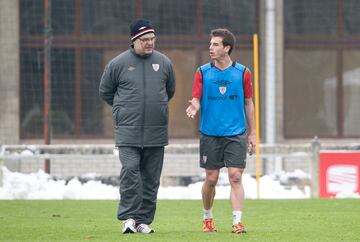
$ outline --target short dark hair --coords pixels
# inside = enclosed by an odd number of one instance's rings
[[[230,46],[229,55],[230,55],[234,47],[236,40],[236,39],[233,33],[232,32],[225,28],[217,28],[219,29],[215,29],[211,30],[211,37],[222,37],[223,39],[222,44],[223,42],[223,46]]]

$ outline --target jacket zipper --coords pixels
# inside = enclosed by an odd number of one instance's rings
[[[142,123],[141,130],[142,135],[141,148],[145,147],[144,146],[144,141],[145,137],[144,133],[145,119],[145,113],[146,97],[146,83],[145,76],[146,78],[145,71],[145,62],[143,62],[143,106],[142,115],[143,115],[142,119]]]

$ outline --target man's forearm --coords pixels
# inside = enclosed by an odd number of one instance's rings
[[[249,135],[255,135],[256,132],[255,127],[254,107],[252,100],[246,100],[245,105],[245,109],[247,122],[249,129]]]

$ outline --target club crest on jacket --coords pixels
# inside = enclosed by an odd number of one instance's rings
[[[159,64],[152,64],[152,66],[155,72],[157,72],[159,69]]]

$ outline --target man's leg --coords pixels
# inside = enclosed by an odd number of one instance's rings
[[[219,174],[219,169],[211,170],[206,168],[205,173],[206,171],[206,176],[202,189],[203,211],[203,231],[206,232],[215,232],[216,230],[215,225],[213,220],[212,209],[213,204],[215,195],[215,186],[216,186]]]
[[[219,175],[219,169],[209,170],[211,169],[207,169],[205,170],[206,174],[206,177],[202,187],[202,194],[203,206],[205,210],[209,210],[212,208],[215,195],[215,189]]]
[[[244,196],[244,190],[242,182],[242,176],[244,169],[240,168],[229,167],[228,170],[229,180],[231,187],[230,197],[232,205],[233,210],[237,211],[241,211],[243,210]]]
[[[233,232],[236,233],[241,233],[245,232],[244,227],[241,223],[241,218],[243,209],[244,199],[244,190],[242,182],[242,176],[244,169],[240,168],[229,167],[228,170],[229,180],[231,187],[230,197],[233,211]]]
[[[117,216],[119,220],[135,219],[135,218],[138,213],[141,206],[142,198],[142,190],[140,174],[140,167],[141,149],[134,147],[119,147],[119,158],[122,165],[120,176],[120,200]]]
[[[142,192],[142,204],[137,217],[136,218],[136,222],[148,225],[152,223],[155,215],[157,198],[158,189],[160,184],[160,178],[162,170],[163,165],[164,153],[164,147],[148,147],[143,149],[143,155],[141,160],[140,169],[143,189]]]

